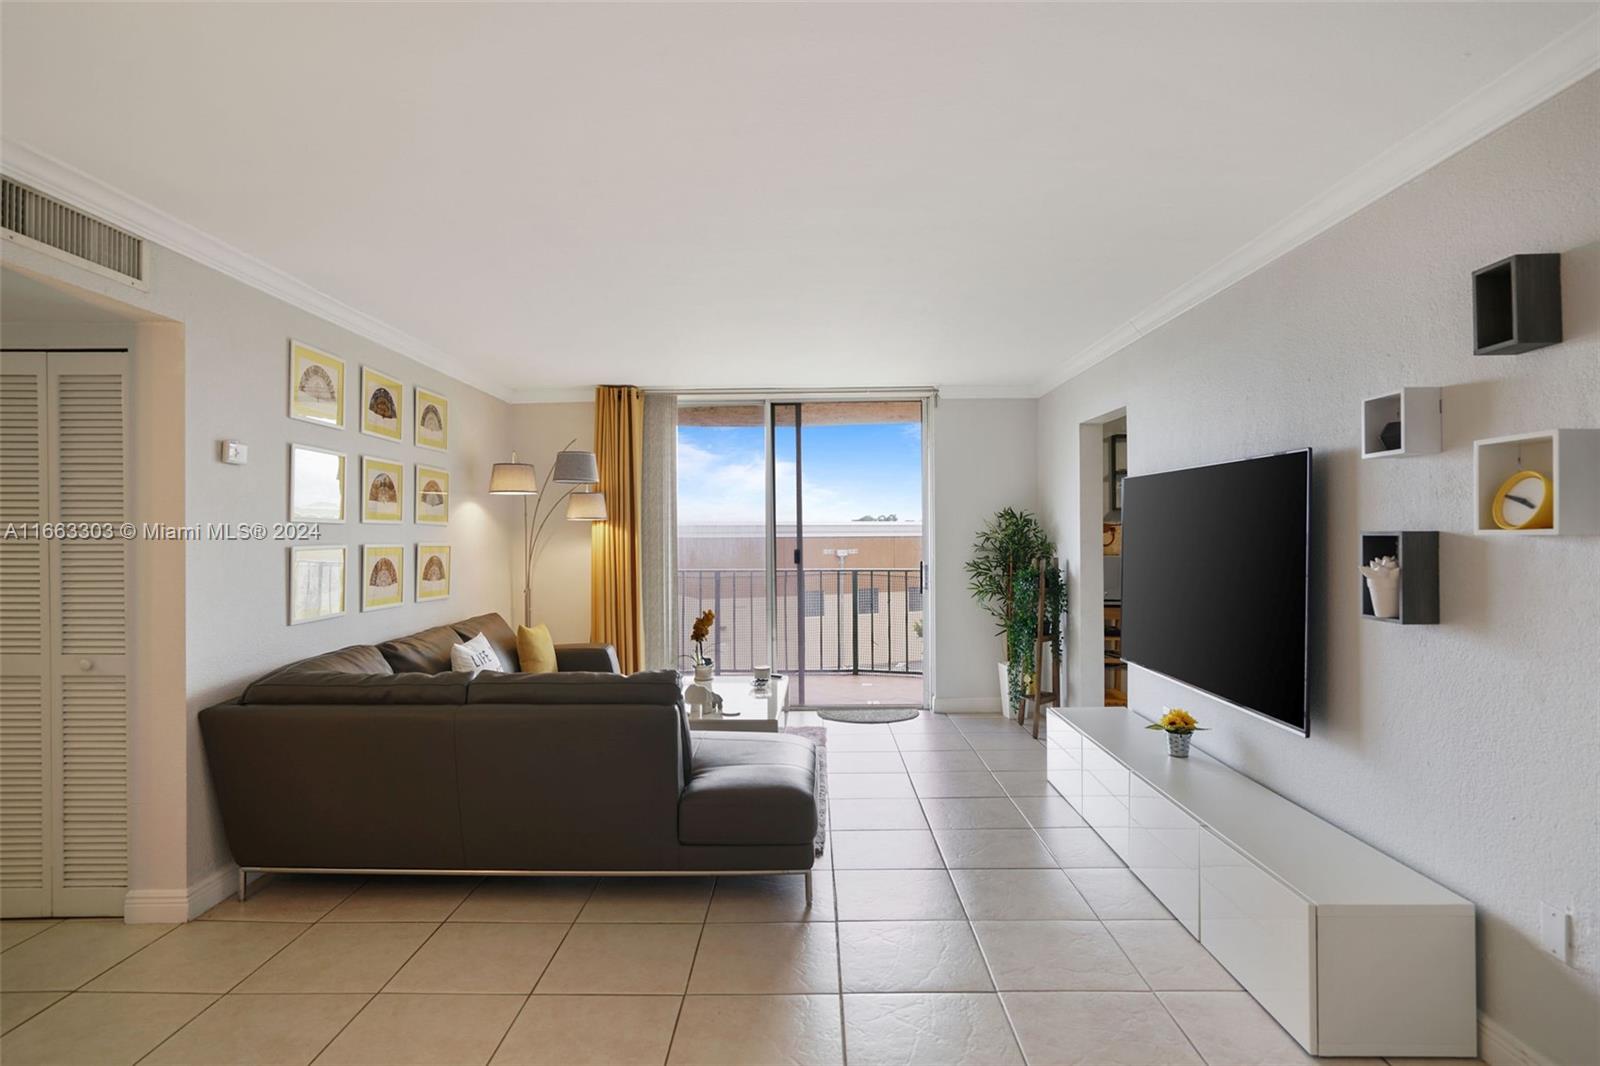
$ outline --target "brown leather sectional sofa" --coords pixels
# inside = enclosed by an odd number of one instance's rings
[[[248,870],[545,873],[807,872],[821,850],[819,753],[809,738],[787,734],[690,734],[674,671],[619,675],[613,650],[601,645],[558,645],[558,674],[518,674],[515,638],[503,617],[491,613],[381,644],[349,647],[289,665],[252,683],[237,700],[202,710],[200,727],[228,841],[241,870],[241,894]],[[470,675],[450,672],[450,645],[485,632],[507,670]]]

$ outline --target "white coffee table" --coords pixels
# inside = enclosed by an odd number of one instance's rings
[[[784,727],[787,711],[787,677],[772,678],[764,692],[754,690],[752,675],[729,674],[716,676],[711,682],[696,682],[686,675],[684,689],[690,729],[698,730],[778,732]],[[709,699],[700,697],[715,693],[723,702],[720,715],[711,711]]]

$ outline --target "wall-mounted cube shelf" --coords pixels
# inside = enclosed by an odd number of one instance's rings
[[[1563,338],[1560,273],[1560,255],[1556,253],[1516,255],[1473,272],[1474,355],[1518,354],[1561,342]]]
[[[1504,536],[1600,535],[1600,429],[1555,429],[1474,441],[1474,529],[1478,534]],[[1552,527],[1547,529],[1503,530],[1494,521],[1492,509],[1495,496],[1506,479],[1519,470],[1536,470],[1549,478],[1554,495]]]
[[[1400,613],[1398,618],[1378,618],[1373,612],[1373,606],[1365,577],[1361,577],[1361,610],[1364,619],[1403,625],[1436,624],[1440,621],[1439,598],[1439,535],[1437,531],[1364,531],[1361,535],[1361,552],[1360,565],[1364,566],[1375,558],[1387,556],[1396,558],[1400,566]]]
[[[1404,457],[1438,453],[1441,447],[1442,429],[1442,408],[1441,389],[1436,387],[1405,387],[1398,391],[1364,400],[1362,407],[1362,455],[1364,459],[1384,457]],[[1386,427],[1398,424],[1399,439],[1392,448],[1384,440]]]

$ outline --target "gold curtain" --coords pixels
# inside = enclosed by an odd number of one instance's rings
[[[595,448],[600,477],[598,488],[605,494],[609,519],[592,524],[591,561],[591,641],[613,644],[622,670],[628,674],[641,668],[643,654],[640,517],[642,512],[643,398],[640,388],[629,386],[599,386],[596,391]]]

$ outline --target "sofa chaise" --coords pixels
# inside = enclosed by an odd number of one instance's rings
[[[558,645],[559,673],[518,674],[515,637],[503,617],[491,613],[376,645],[352,646],[294,663],[255,681],[237,699],[202,710],[198,719],[228,843],[240,868],[241,899],[251,872],[434,873],[590,875],[803,873],[810,901],[811,869],[822,848],[820,752],[808,737],[789,734],[691,735],[675,671],[618,674],[614,651],[603,645]],[[472,674],[450,672],[450,646],[484,633],[506,669]]]

